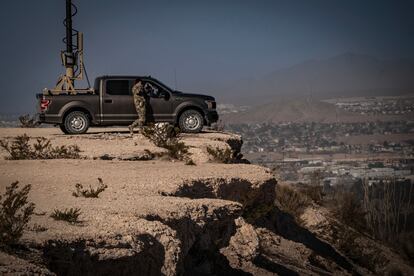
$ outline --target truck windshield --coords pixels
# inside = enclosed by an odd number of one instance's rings
[[[150,79],[150,81],[151,81],[156,84],[157,84],[163,88],[168,91],[173,91],[171,88],[158,80],[154,79]]]

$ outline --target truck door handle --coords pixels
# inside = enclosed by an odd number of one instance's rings
[[[105,98],[104,103],[112,103],[113,102],[112,99],[106,99]]]

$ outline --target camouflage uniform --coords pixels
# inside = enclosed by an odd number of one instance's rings
[[[144,96],[144,86],[140,80],[138,83],[133,86],[132,91],[135,106],[138,116],[137,120],[136,120],[128,127],[132,135],[133,133],[133,129],[138,126],[141,127],[145,125],[146,119],[146,100]]]

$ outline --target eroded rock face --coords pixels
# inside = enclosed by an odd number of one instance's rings
[[[231,237],[228,247],[222,249],[221,253],[225,255],[233,267],[238,267],[242,268],[249,265],[259,254],[259,238],[255,229],[253,226],[245,222],[243,218],[238,218],[236,221],[237,230],[235,234]]]
[[[241,203],[244,207],[259,204],[273,204],[275,192],[276,180],[269,175],[267,178],[260,178],[256,181],[252,181],[247,179],[235,178],[212,178],[187,181],[169,190],[160,190],[160,193],[164,195],[173,196],[193,198],[217,198],[229,200]]]

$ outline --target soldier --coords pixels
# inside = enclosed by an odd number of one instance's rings
[[[141,127],[145,125],[146,121],[146,100],[145,96],[144,85],[142,81],[140,80],[136,80],[136,82],[132,89],[132,92],[135,106],[138,116],[137,120],[134,121],[129,127],[129,129],[132,136],[133,134],[133,129],[138,126]]]

